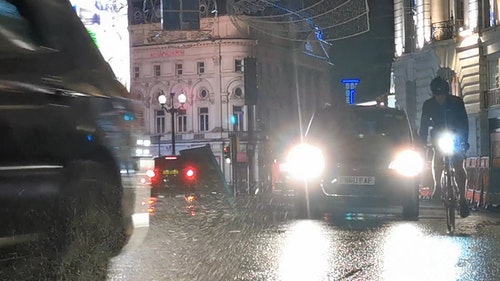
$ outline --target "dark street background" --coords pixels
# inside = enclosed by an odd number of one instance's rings
[[[394,55],[394,7],[393,1],[385,0],[368,0],[370,23],[370,31],[361,35],[333,42],[332,52],[331,56],[334,64],[332,77],[333,81],[332,83],[335,97],[343,100],[345,93],[345,87],[340,81],[347,78],[359,78],[361,81],[357,87],[356,102],[367,101],[389,92],[391,67]]]

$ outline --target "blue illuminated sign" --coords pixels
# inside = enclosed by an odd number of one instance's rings
[[[349,94],[349,104],[354,104],[354,96],[356,92],[355,89],[350,89]]]
[[[345,99],[347,104],[353,104],[355,103],[355,99],[354,97],[356,93],[356,87],[358,83],[359,85],[360,79],[342,79],[341,81],[345,86],[346,91],[345,92]]]
[[[344,84],[353,83],[358,84],[360,81],[360,79],[344,79],[340,81]]]

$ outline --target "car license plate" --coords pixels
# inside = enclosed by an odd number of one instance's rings
[[[339,176],[337,179],[339,183],[339,184],[354,185],[375,185],[375,177],[371,176]]]
[[[176,169],[172,170],[163,170],[163,175],[178,175],[179,173],[180,172]]]

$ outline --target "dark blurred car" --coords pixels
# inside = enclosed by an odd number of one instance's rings
[[[310,212],[316,216],[326,212],[355,207],[372,207],[396,205],[402,206],[403,215],[407,218],[417,218],[419,213],[418,177],[423,165],[422,157],[413,148],[412,132],[405,112],[401,110],[375,106],[349,106],[335,107],[327,106],[315,114],[311,120],[303,143],[291,148],[286,165],[290,185],[293,186],[298,208],[304,212],[306,207],[306,189],[308,194]]]
[[[155,157],[154,175],[151,179],[152,185],[152,196],[173,196],[191,194],[205,194],[213,192],[221,192],[231,194],[219,165],[209,145],[180,150],[180,155]]]
[[[210,145],[205,145],[181,150],[180,155],[155,157],[155,164],[154,175],[151,179],[152,185],[152,208],[154,211],[154,217],[161,218],[168,213],[180,205],[185,205],[186,209],[192,215],[198,212],[196,209],[202,209],[207,212],[215,211],[213,208],[204,208],[207,206],[213,206],[225,200],[232,195],[232,191],[228,185],[217,161],[211,149]],[[221,204],[220,209],[224,208]]]
[[[154,177],[151,178],[152,186],[152,197],[159,197],[183,195],[194,193],[197,180],[197,163],[178,155],[176,156],[162,156],[154,158]]]
[[[105,280],[109,260],[123,249],[139,245],[144,239],[149,227],[148,201],[151,191],[147,170],[153,168],[153,160],[135,156],[141,136],[141,123],[136,114],[137,104],[130,100],[127,90],[119,83],[67,0],[49,0],[31,1],[13,0],[0,3],[0,155],[0,280]]]

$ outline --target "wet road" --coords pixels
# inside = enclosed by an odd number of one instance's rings
[[[500,214],[473,211],[470,217],[458,220],[456,233],[452,236],[446,234],[442,211],[439,205],[423,202],[421,208],[421,215],[419,221],[403,221],[395,209],[378,210],[376,214],[352,213],[339,217],[320,220],[296,220],[289,217],[285,219],[283,213],[273,213],[262,204],[248,198],[238,198],[237,202],[215,196],[200,199],[191,210],[183,198],[168,198],[158,203],[157,212],[151,219],[152,225],[146,241],[139,249],[120,255],[113,260],[108,280],[274,280],[497,280],[500,275]]]

